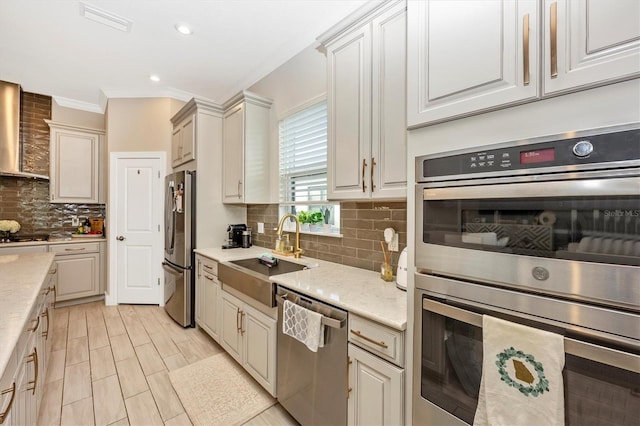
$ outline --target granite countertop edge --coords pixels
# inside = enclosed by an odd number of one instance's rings
[[[351,313],[371,320],[400,331],[405,331],[407,326],[407,303],[406,292],[397,288],[395,282],[386,282],[381,279],[380,273],[308,257],[298,259],[277,255],[273,255],[288,261],[308,265],[309,269],[269,277],[272,282],[343,309]],[[216,261],[221,262],[243,259],[258,256],[263,253],[271,253],[271,249],[253,246],[247,249],[232,249],[210,248],[194,249],[196,253]]]

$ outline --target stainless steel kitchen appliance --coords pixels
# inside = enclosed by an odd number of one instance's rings
[[[348,386],[347,377],[347,312],[279,286],[275,292],[278,309],[277,364],[278,402],[302,425],[347,425],[347,415]],[[302,343],[282,332],[283,305],[285,300],[302,306],[307,309],[320,313],[324,316],[322,322],[325,326],[324,346],[319,348],[317,352],[312,352]]]
[[[566,424],[631,423],[640,416],[637,391],[640,386],[640,183],[640,124],[636,124],[592,130],[416,158],[416,248],[413,407],[413,424],[472,424],[481,376],[482,354],[482,313],[565,335],[566,359],[564,374]]]
[[[165,247],[163,267],[165,272],[165,310],[177,323],[184,327],[195,327],[195,275],[193,270],[195,262],[193,250],[195,243],[195,183],[196,171],[182,171],[165,176]]]

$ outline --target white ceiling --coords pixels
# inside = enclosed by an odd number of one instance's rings
[[[195,95],[220,103],[254,83],[315,41],[316,37],[366,2],[362,0],[141,0],[84,1],[88,4],[133,21],[130,32],[123,32],[80,16],[80,1],[64,0],[0,0],[0,79],[21,84],[25,91],[53,96],[60,104],[101,112],[108,97],[168,96],[185,100]],[[189,23],[195,32],[189,36],[180,35],[173,26],[179,21]],[[161,80],[157,84],[149,80],[150,74],[157,74]]]

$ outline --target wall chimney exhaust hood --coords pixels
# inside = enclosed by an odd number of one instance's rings
[[[20,86],[17,84],[0,81],[0,176],[7,176],[49,180],[48,176],[30,173],[22,171],[22,151],[20,141]]]

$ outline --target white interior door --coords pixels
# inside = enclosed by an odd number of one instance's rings
[[[114,157],[111,169],[110,215],[114,221],[110,236],[112,248],[111,259],[115,260],[115,265],[111,261],[111,288],[115,290],[115,298],[111,295],[111,301],[120,304],[127,303],[164,305],[162,286],[163,280],[162,262],[163,238],[161,230],[163,203],[162,193],[164,172],[164,159],[150,156],[142,157],[123,155]]]

